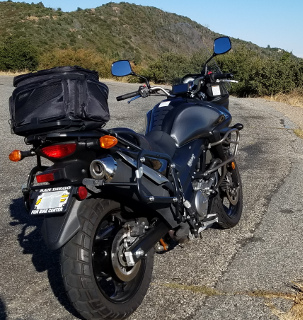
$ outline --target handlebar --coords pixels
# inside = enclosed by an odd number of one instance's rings
[[[232,80],[228,80],[234,77],[232,73],[211,73],[207,75],[195,74],[186,75],[183,79],[183,80],[190,76],[194,78],[191,82],[192,84],[189,89],[188,85],[185,90],[176,92],[165,89],[159,86],[152,87],[148,86],[140,86],[138,90],[133,92],[129,93],[116,97],[116,100],[119,101],[136,97],[137,98],[141,97],[144,98],[148,97],[150,94],[154,94],[158,91],[162,91],[162,93],[168,97],[174,97],[179,94],[190,94],[191,97],[195,97],[195,96],[201,89],[203,85],[209,82],[211,83],[216,82],[216,80],[235,82],[237,81]],[[135,99],[133,99],[128,102],[130,102]]]
[[[205,77],[207,82],[209,81],[210,82],[215,82],[217,80],[223,80],[233,78],[233,74],[231,73],[211,73],[209,74]]]
[[[116,97],[116,100],[119,101],[135,97],[135,96],[140,95],[139,91],[137,91],[129,93]]]
[[[228,79],[233,78],[233,74],[231,73],[225,73],[219,74],[221,73],[215,73],[217,74],[212,74],[215,80],[226,79]]]

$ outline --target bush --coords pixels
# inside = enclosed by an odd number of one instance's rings
[[[28,70],[32,71],[36,69],[38,65],[38,51],[30,42],[25,39],[18,38],[14,37],[9,37],[4,41],[2,46],[0,46],[0,70],[5,71],[17,71]]]
[[[244,46],[236,48],[232,53],[220,56],[217,59],[220,66],[223,72],[233,72],[235,79],[239,81],[239,83],[232,86],[232,90],[231,93],[241,96],[254,96],[273,95],[279,93],[286,93],[290,92],[296,88],[303,86],[303,62],[297,59],[287,52],[285,52],[278,58],[274,58],[263,56],[255,51],[248,49]]]
[[[110,62],[105,58],[101,55],[92,50],[88,49],[81,49],[75,50],[71,48],[65,49],[57,49],[50,52],[44,53],[39,59],[39,69],[46,69],[55,67],[60,66],[72,66],[77,65],[88,69],[95,70],[99,72],[100,77],[107,78],[111,76],[110,69]]]
[[[189,68],[189,60],[187,57],[173,53],[163,53],[159,59],[149,65],[147,69],[146,74],[151,80],[157,83],[171,83],[184,76],[188,72]]]

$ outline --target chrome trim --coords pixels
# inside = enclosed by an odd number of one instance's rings
[[[224,142],[232,132],[235,132],[236,134],[236,139],[234,140],[229,140],[228,143],[236,145],[235,146],[233,152],[232,152],[230,157],[226,160],[220,163],[220,164],[213,168],[204,172],[202,176],[206,176],[216,171],[220,168],[233,161],[235,158],[238,152],[239,143],[240,137],[240,133],[238,129],[234,128],[233,128],[226,132],[226,133],[222,139],[213,143],[209,143],[208,147],[209,149],[214,146],[218,145]]]
[[[165,89],[159,86],[153,86],[155,87],[151,87],[150,90],[153,91],[161,90],[166,96],[171,97],[175,97],[175,95],[170,94],[169,91],[168,91]]]
[[[197,232],[199,233],[197,234],[201,233],[201,232],[209,227],[211,227],[214,223],[218,223],[219,220],[217,216],[216,218],[215,218],[212,220],[205,221],[203,222],[203,226],[200,227]]]
[[[152,180],[159,185],[169,182],[167,178],[162,175],[149,167],[143,164],[142,163],[143,174],[148,177]],[[132,166],[136,168],[137,168],[137,161],[129,156],[126,155],[119,151],[117,151],[117,155],[118,154],[127,162]],[[135,170],[139,172],[135,174],[139,176],[137,177],[141,177],[142,175],[142,171]]]
[[[226,133],[222,139],[213,143],[209,143],[208,148],[210,148],[217,145],[222,143],[227,139],[228,135],[232,133],[233,132],[235,132],[237,136],[236,139],[236,141],[231,140],[230,142],[229,140],[229,143],[233,143],[237,145],[236,146],[239,144],[240,134],[238,129],[234,128],[233,128],[226,132]]]
[[[109,156],[102,158],[93,160],[90,165],[90,173],[93,178],[98,180],[103,179],[107,181],[108,181],[112,180],[116,172],[117,168],[117,163],[113,157]]]

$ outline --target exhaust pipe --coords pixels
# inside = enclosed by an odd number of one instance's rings
[[[103,179],[107,181],[108,181],[112,180],[117,170],[117,163],[113,157],[109,156],[106,156],[108,157],[93,160],[90,165],[90,173],[92,177],[93,178],[99,180]]]

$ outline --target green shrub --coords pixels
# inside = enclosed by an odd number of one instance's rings
[[[149,65],[147,69],[146,74],[151,80],[157,83],[171,83],[184,76],[188,72],[189,68],[189,59],[185,56],[174,53],[163,53],[159,59]]]
[[[218,57],[217,60],[223,72],[233,72],[235,79],[239,81],[239,83],[232,86],[232,93],[241,96],[254,96],[273,95],[279,93],[288,93],[298,87],[302,87],[303,83],[303,62],[293,56],[289,52],[284,52],[280,58],[274,58],[263,56],[257,52],[249,49],[243,46],[237,48],[232,52]]]
[[[20,71],[26,69],[32,71],[37,69],[38,63],[38,50],[33,46],[32,46],[30,42],[25,39],[14,37],[10,37],[5,40],[0,48],[0,70],[5,71]]]

